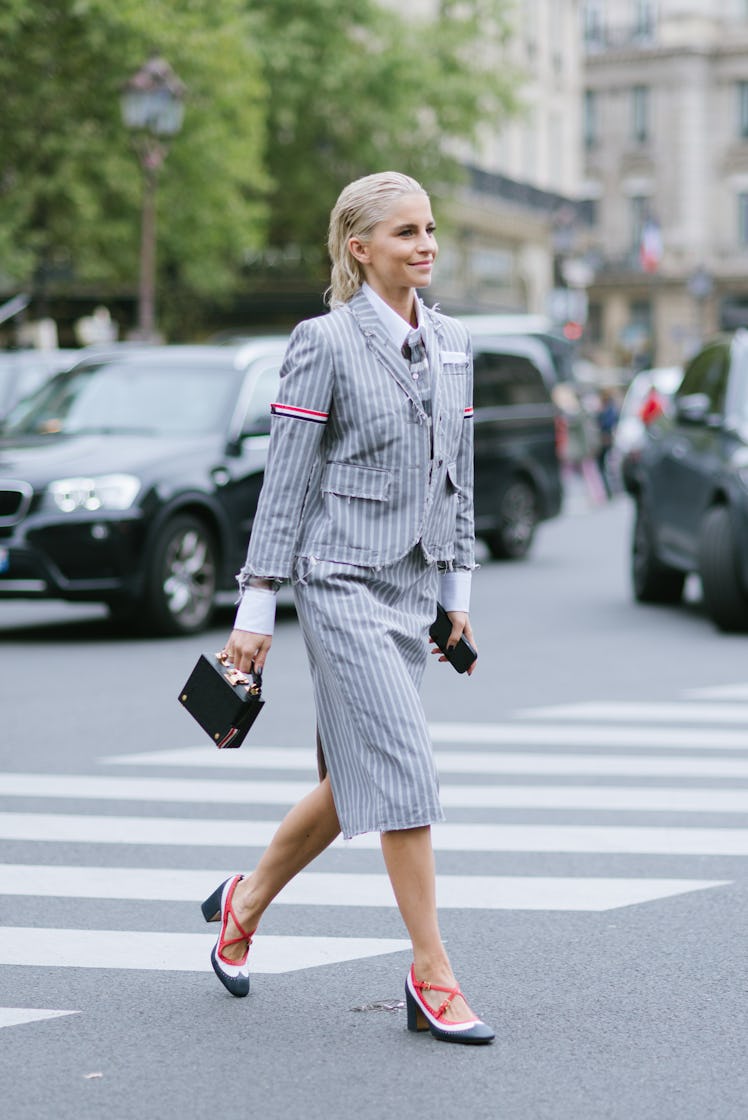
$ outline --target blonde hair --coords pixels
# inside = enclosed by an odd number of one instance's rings
[[[376,225],[386,218],[394,203],[399,197],[411,193],[427,193],[415,179],[397,172],[381,172],[360,178],[347,185],[340,194],[331,213],[328,237],[328,249],[331,260],[331,283],[325,296],[331,308],[344,304],[357,292],[365,278],[363,268],[350,251],[349,240],[354,237],[367,241]]]

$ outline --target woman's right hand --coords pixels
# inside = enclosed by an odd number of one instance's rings
[[[253,669],[257,672],[262,672],[272,641],[272,636],[234,629],[231,633],[224,650],[229,660],[237,670],[243,673],[250,673]]]

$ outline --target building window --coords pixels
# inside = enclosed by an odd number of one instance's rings
[[[655,26],[655,5],[654,0],[636,0],[635,11],[635,33],[638,38],[649,38],[653,35]]]
[[[632,90],[631,104],[632,112],[632,138],[638,143],[645,143],[649,138],[649,88],[645,86],[634,86]]]
[[[631,240],[630,245],[632,253],[639,255],[641,247],[644,228],[649,216],[649,198],[645,196],[633,196],[630,200],[630,222]]]
[[[589,48],[600,47],[604,45],[605,37],[603,7],[602,0],[586,0],[583,11],[583,24],[585,45]]]
[[[598,98],[596,92],[588,89],[584,92],[583,109],[583,119],[584,141],[585,146],[588,150],[596,147],[598,140]]]
[[[739,81],[736,85],[737,91],[738,113],[738,133],[741,138],[748,139],[748,81]]]
[[[738,196],[738,236],[739,244],[743,247],[748,247],[748,192],[741,192]]]

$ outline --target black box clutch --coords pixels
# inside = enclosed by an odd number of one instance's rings
[[[228,748],[238,748],[244,740],[264,704],[261,694],[261,677],[259,673],[244,674],[235,669],[222,654],[217,653],[212,658],[202,654],[179,695],[179,701],[211,738],[219,749]]]

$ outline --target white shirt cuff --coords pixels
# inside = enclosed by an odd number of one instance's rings
[[[472,572],[468,570],[454,570],[440,572],[439,600],[446,611],[452,611],[469,612],[472,576]]]
[[[271,636],[274,631],[276,604],[276,592],[268,589],[249,587],[244,592],[236,613],[234,628],[241,630]]]

